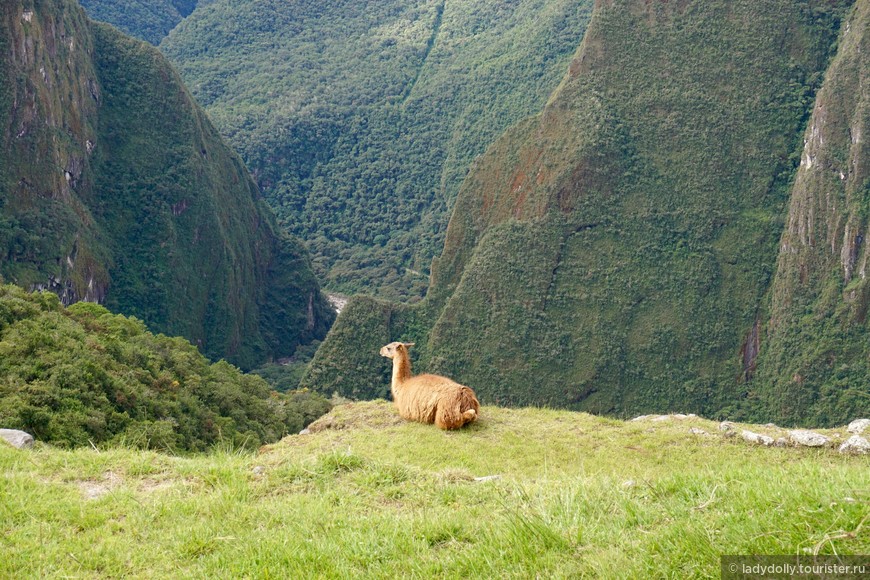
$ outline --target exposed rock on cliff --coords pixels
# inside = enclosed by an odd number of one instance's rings
[[[866,411],[870,397],[870,346],[867,313],[870,296],[870,283],[867,279],[867,233],[870,220],[870,149],[866,143],[870,124],[870,1],[858,1],[841,29],[838,52],[826,74],[805,133],[799,168],[792,188],[787,220],[781,240],[770,308],[770,319],[760,361],[757,390],[770,409],[782,420],[825,424]]]

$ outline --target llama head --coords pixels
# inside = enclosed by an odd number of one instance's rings
[[[398,355],[396,354],[406,354],[409,347],[414,346],[414,343],[393,342],[384,346],[380,350],[380,355],[392,359]]]

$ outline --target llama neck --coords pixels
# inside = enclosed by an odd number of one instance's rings
[[[392,388],[394,390],[402,385],[402,383],[411,377],[411,365],[407,353],[400,353],[393,359]]]

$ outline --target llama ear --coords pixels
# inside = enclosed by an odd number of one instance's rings
[[[406,347],[410,347],[415,346],[415,343],[401,343]]]

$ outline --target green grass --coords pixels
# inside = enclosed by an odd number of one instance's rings
[[[314,434],[291,437],[256,454],[224,453],[181,458],[123,449],[61,451],[44,445],[29,452],[0,447],[0,522],[3,554],[0,576],[262,577],[701,577],[718,576],[720,554],[868,553],[870,537],[866,531],[834,539],[857,529],[870,512],[870,475],[867,457],[844,457],[829,449],[759,448],[720,435],[713,423],[702,419],[626,422],[561,411],[484,407],[480,422],[460,432],[442,432],[431,426],[399,421],[389,403],[381,401],[342,406],[313,426]],[[709,437],[687,433],[690,425],[710,431]],[[483,482],[474,477],[500,476]]]

